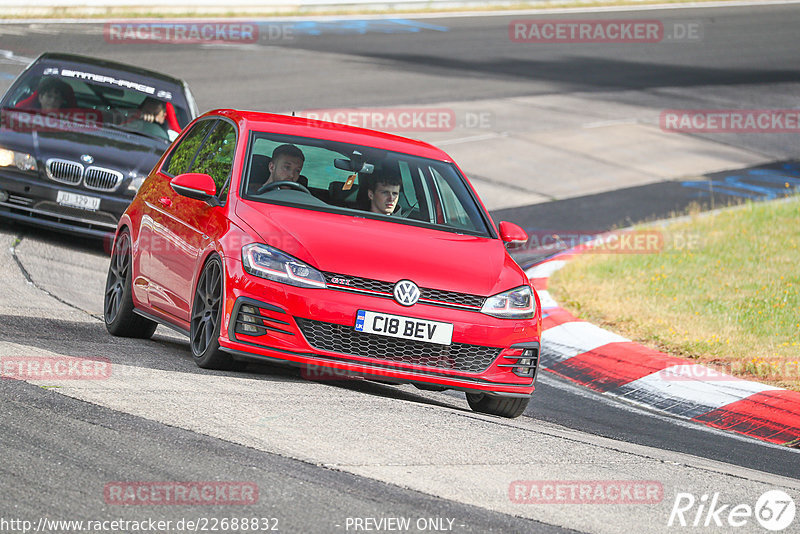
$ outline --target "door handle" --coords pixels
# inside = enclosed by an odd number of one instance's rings
[[[172,200],[168,197],[162,197],[159,199],[159,203],[166,207],[171,207],[172,205]]]

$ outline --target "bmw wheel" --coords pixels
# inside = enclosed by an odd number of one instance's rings
[[[132,267],[131,240],[128,230],[123,230],[119,235],[113,247],[106,285],[104,300],[104,321],[108,332],[115,336],[147,339],[151,337],[157,327],[157,323],[138,315],[134,311],[132,296]]]

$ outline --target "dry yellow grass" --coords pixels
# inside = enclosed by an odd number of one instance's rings
[[[649,346],[711,366],[725,372],[800,391],[800,223],[800,198],[795,197],[785,202],[750,204],[743,207],[703,216],[692,216],[690,220],[657,229],[664,234],[664,249],[658,253],[640,254],[586,254],[569,264],[551,278],[550,291],[560,304],[579,316]]]

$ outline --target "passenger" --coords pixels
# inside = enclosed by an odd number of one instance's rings
[[[390,176],[373,177],[369,182],[367,194],[370,202],[369,209],[370,212],[386,215],[392,215],[397,207],[401,185],[401,181],[400,177]]]
[[[284,144],[275,148],[268,166],[270,174],[265,184],[281,181],[287,181],[298,182],[304,164],[305,158],[303,152],[295,146],[290,144]]]
[[[40,81],[36,91],[36,101],[32,103],[31,108],[46,111],[54,111],[63,108],[68,102],[68,97],[72,94],[72,90],[67,83],[57,78],[49,76],[50,77],[43,77]]]

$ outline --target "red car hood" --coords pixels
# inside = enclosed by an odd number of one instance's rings
[[[306,262],[322,271],[393,282],[402,279],[410,279],[420,286],[445,290],[488,296],[526,283],[524,273],[508,255],[501,240],[484,238],[353,216],[251,202],[239,202],[236,208],[237,215],[258,234],[262,241]]]

